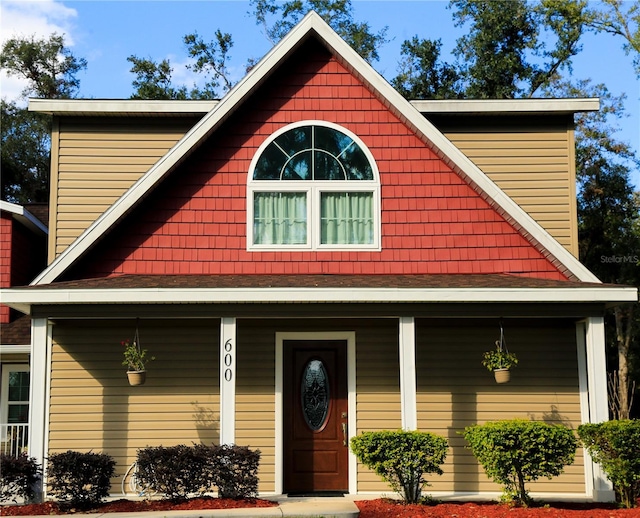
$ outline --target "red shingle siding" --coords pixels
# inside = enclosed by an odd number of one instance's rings
[[[0,216],[0,287],[7,287],[11,285],[11,264],[12,218],[10,214],[3,212]],[[9,322],[9,307],[4,305],[0,305],[0,324],[5,324]]]
[[[512,273],[552,279],[566,278],[418,138],[359,81],[325,51],[308,45],[300,51],[301,59],[291,59],[176,171],[85,260],[83,270],[72,272],[67,278],[121,274],[440,274],[459,273]],[[380,172],[382,204],[382,250],[357,252],[246,252],[246,183],[250,162],[258,147],[275,131],[286,125],[301,120],[323,120],[342,125],[360,137],[375,157]]]

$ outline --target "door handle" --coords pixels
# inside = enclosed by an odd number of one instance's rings
[[[342,426],[343,438],[343,445],[346,446],[348,445],[347,436],[347,423],[345,422],[343,422],[341,426]]]

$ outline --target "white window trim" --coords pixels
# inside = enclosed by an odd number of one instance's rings
[[[334,251],[381,250],[381,209],[380,176],[374,157],[368,148],[358,136],[341,126],[330,122],[315,120],[305,120],[284,126],[274,133],[260,145],[250,164],[247,181],[247,251],[291,251],[295,250]],[[289,181],[283,180],[253,180],[254,171],[258,161],[265,149],[280,135],[295,128],[305,126],[324,126],[346,134],[359,146],[369,161],[374,180]],[[254,204],[254,196],[255,192],[307,192],[307,242],[303,244],[278,245],[274,244],[253,244]],[[371,192],[373,196],[374,235],[372,243],[362,244],[320,244],[320,197],[323,192]]]
[[[30,372],[30,366],[26,363],[17,363],[13,364],[2,364],[1,375],[2,375],[0,393],[0,424],[8,424],[8,418],[9,402],[8,398],[9,384],[9,376],[11,372]],[[6,440],[6,429],[3,427],[1,441]],[[30,405],[30,401],[28,400],[20,403]],[[25,424],[29,424],[29,420]]]

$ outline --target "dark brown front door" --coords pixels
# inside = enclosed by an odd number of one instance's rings
[[[284,485],[286,493],[303,492],[348,491],[348,465],[347,400],[346,352],[347,346],[346,341],[284,341],[284,468]]]

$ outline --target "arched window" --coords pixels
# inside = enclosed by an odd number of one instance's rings
[[[379,177],[372,155],[360,140],[344,128],[324,122],[307,121],[284,127],[261,146],[251,164],[248,186],[248,246],[249,250],[290,248],[317,249],[379,249]]]

